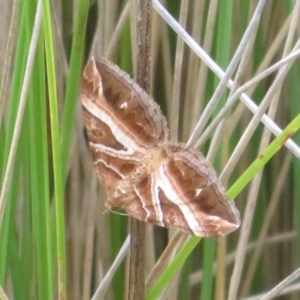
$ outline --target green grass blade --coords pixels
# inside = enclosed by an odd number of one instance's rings
[[[276,153],[283,146],[284,142],[294,134],[300,127],[300,115],[298,115],[283,131],[267,148],[249,167],[243,174],[227,192],[227,196],[231,199],[235,198],[250,181]],[[190,237],[186,243],[178,253],[168,267],[161,276],[153,287],[148,294],[146,299],[149,300],[156,299],[160,294],[166,286],[183,264],[185,260],[199,241],[200,239],[196,237]]]
[[[62,123],[61,142],[61,156],[62,162],[63,178],[66,178],[66,174],[69,152],[75,108],[78,98],[78,93],[80,89],[81,75],[83,56],[84,50],[85,32],[87,20],[89,6],[90,2],[86,0],[79,0],[77,3],[76,15],[75,22],[75,26],[72,45],[70,62],[68,75],[67,80],[67,85],[66,90],[64,111]]]
[[[156,283],[148,293],[146,296],[146,300],[155,300],[159,298],[159,296],[168,283],[179,270],[182,266],[184,262],[201,239],[198,237],[192,236],[188,238],[188,239],[184,246],[177,254],[168,266]]]
[[[53,275],[52,249],[50,239],[51,235],[50,230],[50,222],[49,218],[50,214],[48,157],[47,144],[47,121],[45,89],[44,51],[42,42],[40,42],[32,77],[32,83],[30,95],[28,100],[29,112],[29,124],[30,128],[29,132],[30,144],[30,172],[31,184],[32,226],[34,242],[34,250],[36,270],[36,287],[39,299],[52,300],[54,294],[53,287]]]
[[[214,269],[213,265],[215,261],[216,253],[217,239],[215,238],[210,238],[208,239],[204,239],[203,242],[204,249],[203,254],[203,277],[201,285],[200,299],[213,299],[213,289],[214,273]]]
[[[29,1],[24,1],[20,8],[20,23],[19,32],[17,40],[16,51],[11,88],[10,104],[7,115],[7,124],[5,128],[5,136],[1,140],[3,150],[1,175],[0,173],[2,183],[6,171],[7,163],[11,144],[15,125],[17,112],[19,104],[20,97],[23,79],[24,76],[25,62],[29,47],[29,38],[27,25],[30,23],[27,19],[31,19],[31,28],[32,26],[34,15],[32,15],[32,10],[29,9],[30,5]],[[11,191],[9,191],[7,195],[4,214],[1,228],[0,229],[0,284],[4,284],[7,258],[7,250],[9,234],[9,221],[11,212],[10,211],[13,199]],[[17,176],[13,174],[11,183]],[[15,167],[16,169],[16,161],[15,163]],[[14,172],[16,172],[15,168]]]
[[[227,195],[230,199],[234,199],[252,179],[264,166],[279,150],[283,146],[287,139],[288,139],[299,130],[300,126],[300,115],[298,115],[282,132],[278,137],[273,140],[273,141],[266,149],[248,168],[235,183],[232,187],[228,190]]]
[[[51,20],[50,4],[48,0],[43,0],[44,34],[45,42],[46,66],[49,100],[50,119],[51,127],[52,147],[53,165],[54,187],[55,206],[56,224],[57,258],[58,291],[58,299],[66,299],[66,261],[65,238],[64,202],[64,193],[62,175],[61,155],[60,148],[59,129],[56,87],[56,83],[53,42],[53,38]]]

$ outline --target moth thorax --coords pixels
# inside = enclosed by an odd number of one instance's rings
[[[168,156],[168,152],[162,147],[160,147],[149,151],[143,158],[143,163],[147,170],[147,173],[150,174],[156,171],[167,158]]]

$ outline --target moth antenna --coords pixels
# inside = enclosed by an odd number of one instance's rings
[[[111,209],[105,209],[104,214],[108,212],[109,212],[119,215],[124,216],[128,216],[128,214],[126,213],[122,213],[118,211]]]

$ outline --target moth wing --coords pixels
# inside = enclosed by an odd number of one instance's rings
[[[224,189],[218,180],[214,171],[204,157],[195,151],[187,149],[182,146],[169,146],[170,155],[162,165],[154,172],[145,177],[133,187],[117,197],[108,198],[108,202],[122,208],[131,216],[156,225],[179,230],[183,232],[203,237],[224,235],[228,234],[238,228],[240,224],[240,217],[233,201],[228,201],[225,195]]]
[[[84,70],[81,99],[83,107],[91,113],[101,119],[110,127],[116,127],[131,138],[140,147],[149,149],[155,147],[167,141],[168,137],[168,133],[165,116],[164,118],[159,107],[152,98],[141,89],[139,85],[117,66],[103,58],[96,60],[92,57],[87,64]],[[115,133],[120,133],[118,129]]]
[[[172,154],[157,171],[157,181],[160,188],[160,196],[166,224],[173,224],[178,227],[188,228],[194,234],[198,236],[214,236],[225,235],[233,231],[239,227],[240,223],[240,216],[233,201],[229,201],[225,194],[225,190],[222,185],[218,180],[214,170],[206,159],[198,152],[180,145],[170,145],[169,150]],[[169,206],[173,207],[174,205],[177,207],[179,218],[174,217],[173,213],[170,213]]]
[[[96,171],[102,184],[106,187],[112,186],[118,181],[125,178],[129,174],[138,167],[141,159],[148,150],[165,142],[168,134],[165,119],[161,112],[159,107],[150,96],[149,96],[125,73],[116,66],[104,59],[97,61],[92,57],[84,69],[81,97],[86,128],[92,152],[93,159]]]

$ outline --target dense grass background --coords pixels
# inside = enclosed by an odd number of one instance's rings
[[[299,48],[299,33],[300,1],[215,1],[169,1],[160,2],[192,37],[194,41],[188,46],[183,31],[177,32],[166,23],[156,0],[152,18],[152,73],[151,93],[168,117],[171,141],[188,142],[208,156],[228,191],[228,197],[235,200],[242,216],[242,227],[228,237],[201,239],[179,234],[173,231],[147,225],[145,270],[147,299],[272,299],[276,296],[254,296],[270,291],[287,277],[286,289],[275,291],[279,299],[299,299],[299,275],[300,241],[298,237],[300,226],[300,151],[299,147],[300,77],[299,60],[296,55],[267,74],[263,72]],[[82,68],[89,55],[106,56],[134,77],[136,64],[136,1],[101,0],[97,1],[39,1],[32,0],[14,1],[0,0],[0,83],[0,299],[91,299],[126,299],[128,285],[128,243],[121,248],[128,234],[127,217],[104,212],[105,195],[95,176],[85,134],[79,97]],[[237,98],[216,130],[203,130],[217,118],[218,114],[230,99]],[[220,100],[214,108],[210,98]],[[256,80],[251,81],[257,74],[266,74]],[[226,77],[234,80],[234,84],[226,82]],[[291,137],[295,143],[284,144]],[[212,108],[212,114],[207,113],[207,107]],[[196,48],[198,43],[205,52]]]

